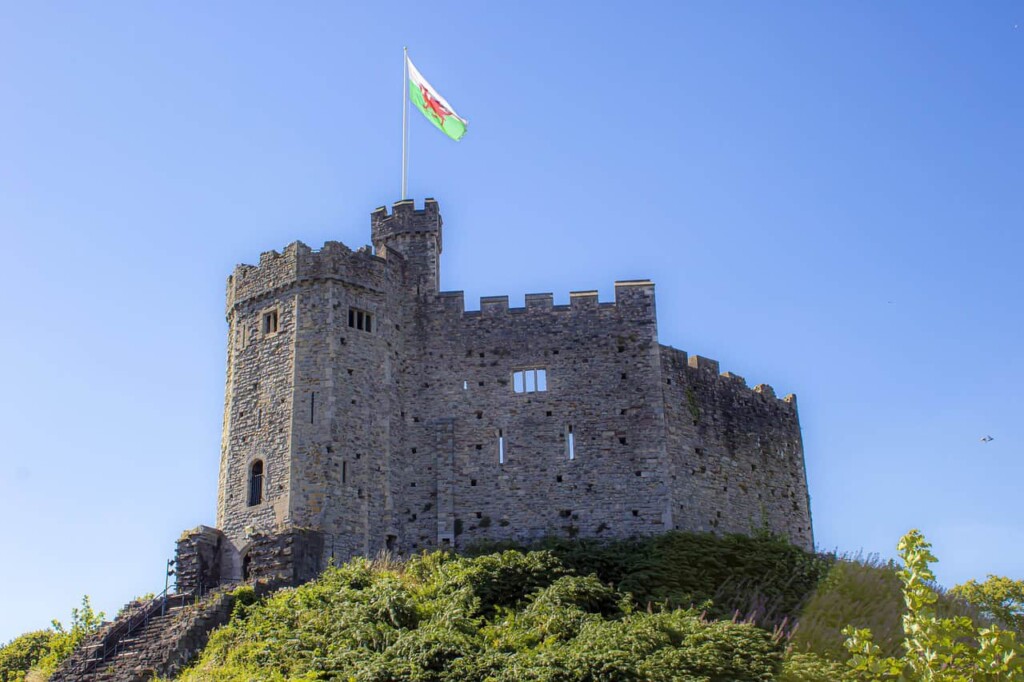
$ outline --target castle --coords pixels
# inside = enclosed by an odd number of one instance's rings
[[[765,528],[808,550],[814,547],[796,397],[777,398],[769,385],[748,388],[741,376],[719,372],[718,363],[659,343],[652,281],[616,281],[614,302],[600,302],[596,291],[571,292],[569,305],[554,305],[552,294],[526,294],[524,308],[510,308],[507,296],[482,298],[479,310],[466,310],[462,292],[439,292],[442,221],[437,202],[428,198],[421,210],[406,200],[371,213],[373,250],[328,242],[318,252],[299,242],[261,255],[259,266],[239,265],[228,279],[226,315],[229,327],[226,390],[216,529],[200,526],[178,540],[178,591],[249,577],[301,582],[316,575],[330,560],[390,551],[402,554],[492,540],[527,540],[545,536],[618,538],[681,530],[748,533]]]

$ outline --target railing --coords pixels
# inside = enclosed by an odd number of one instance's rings
[[[115,621],[112,626],[103,636],[102,642],[93,648],[82,661],[68,669],[66,673],[73,676],[85,674],[95,669],[97,665],[117,655],[121,650],[125,639],[148,623],[157,613],[164,615],[167,609],[169,600],[172,598],[167,588],[144,605],[127,614],[127,618],[122,622]]]

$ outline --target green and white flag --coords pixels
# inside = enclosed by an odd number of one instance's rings
[[[429,121],[452,139],[457,141],[461,139],[466,132],[468,121],[457,115],[451,106],[429,83],[406,56],[408,71],[408,84],[409,96],[412,102]]]

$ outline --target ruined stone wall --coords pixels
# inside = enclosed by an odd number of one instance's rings
[[[675,528],[687,530],[750,533],[763,529],[788,537],[795,544],[811,551],[813,542],[801,436],[794,395],[778,400],[770,386],[762,384],[749,389],[742,377],[729,373],[720,374],[718,362],[664,346],[661,351],[670,474],[673,489]]]
[[[219,530],[205,526],[198,526],[197,528],[184,532],[176,544],[175,564],[176,590],[179,594],[198,593],[219,584],[221,579],[221,564],[223,533]]]

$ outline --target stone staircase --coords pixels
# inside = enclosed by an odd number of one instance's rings
[[[147,682],[155,677],[168,677],[177,673],[192,661],[204,647],[211,631],[228,620],[235,600],[227,589],[212,591],[200,599],[191,595],[171,595],[164,604],[162,596],[144,604],[131,604],[118,619],[104,626],[77,649],[51,676],[50,682]]]

